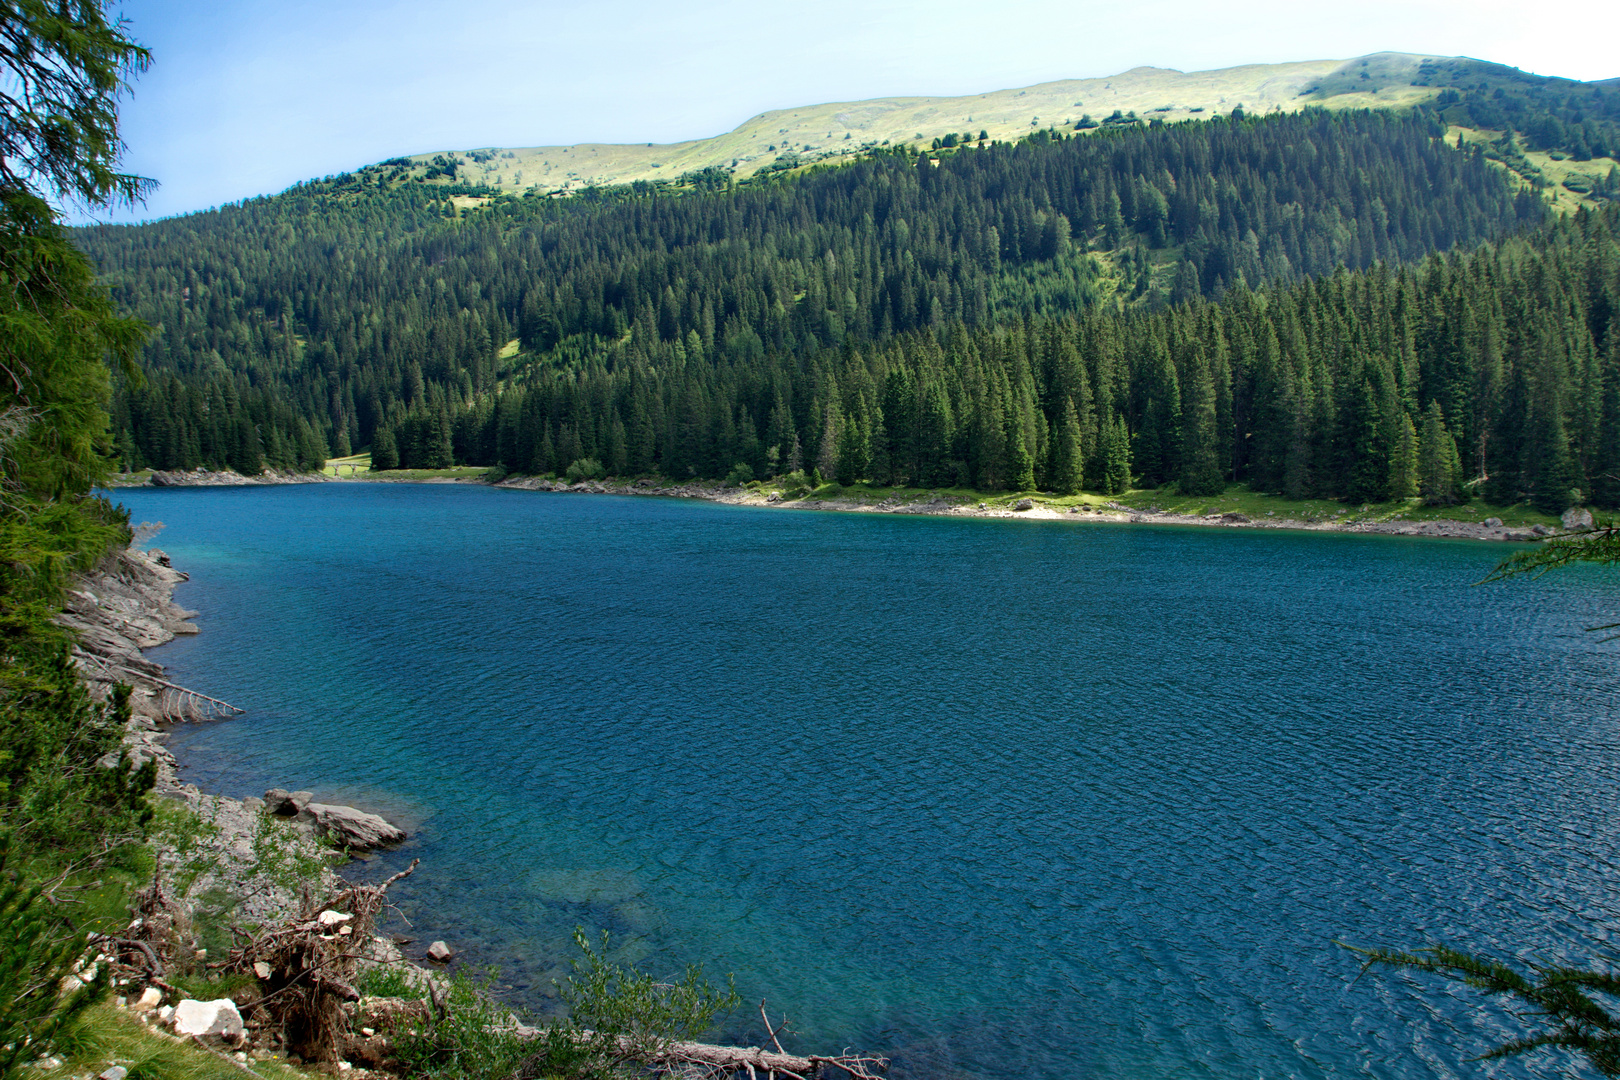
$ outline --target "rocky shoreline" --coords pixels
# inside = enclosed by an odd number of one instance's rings
[[[380,817],[350,807],[316,803],[309,792],[270,791],[266,798],[239,799],[206,793],[177,777],[177,761],[166,744],[169,725],[223,718],[244,711],[168,680],[164,668],[142,654],[181,635],[197,634],[196,613],[180,607],[172,600],[175,587],[188,579],[161,550],[126,548],[111,553],[71,588],[57,622],[75,634],[72,656],[93,698],[107,700],[115,683],[130,685],[131,714],[122,740],[132,767],[157,762],[156,796],[180,804],[197,819],[182,838],[158,836],[159,875],[172,897],[181,900],[219,891],[240,898],[232,916],[251,923],[263,923],[297,911],[303,884],[267,872],[265,853],[274,846],[276,863],[297,862],[320,869],[308,885],[325,892],[343,885],[330,868],[336,849],[363,850],[403,841],[406,834]],[[100,764],[115,768],[119,760],[110,754]],[[277,819],[292,827],[275,828]]]
[[[471,483],[508,489],[589,494],[645,495],[695,499],[732,505],[841,512],[917,514],[938,516],[1081,520],[1124,523],[1239,528],[1279,529],[1531,543],[1560,532],[1546,525],[1510,526],[1493,517],[1477,522],[1457,519],[1407,520],[1399,517],[1367,521],[1345,511],[1330,517],[1306,519],[1272,515],[1257,517],[1235,512],[1190,515],[1149,508],[1135,508],[1112,502],[1068,507],[1051,505],[1049,496],[1026,496],[1007,506],[933,492],[908,492],[873,501],[844,497],[786,497],[775,491],[726,486],[717,482],[667,483],[651,479],[563,481],[534,477],[513,477],[492,483],[480,477],[436,477],[393,480],[387,477],[332,477],[321,474],[280,473],[270,469],[258,477],[200,469],[189,471],[153,472],[148,480],[126,475],[111,483],[115,487],[251,486],[330,482]],[[1564,532],[1593,527],[1590,512],[1577,510],[1565,515]]]
[[[1047,520],[1077,520],[1124,523],[1237,528],[1276,529],[1521,542],[1535,541],[1560,532],[1542,525],[1527,528],[1510,526],[1493,517],[1477,522],[1458,520],[1309,520],[1277,516],[1255,517],[1235,512],[1201,515],[1178,514],[1151,508],[1134,508],[1111,502],[1080,507],[1053,506],[1041,496],[1022,497],[1009,506],[991,506],[985,502],[932,493],[895,495],[873,503],[849,498],[783,497],[776,492],[701,483],[669,485],[646,479],[635,481],[581,481],[577,483],[520,476],[498,482],[493,486],[510,489],[591,494],[649,495],[698,499],[725,504],[839,512],[917,514],[937,516]],[[1592,528],[1592,517],[1588,511],[1573,511],[1565,515],[1565,531]]]
[[[261,486],[328,482],[334,479],[322,473],[306,473],[269,469],[255,476],[244,475],[231,470],[215,471],[199,468],[192,470],[153,470],[149,475],[135,474],[120,474],[108,483],[110,487],[136,487]]]

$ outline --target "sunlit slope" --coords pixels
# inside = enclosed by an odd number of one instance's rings
[[[801,163],[837,161],[874,144],[920,143],[924,146],[949,134],[987,135],[991,140],[1012,140],[1044,127],[1071,127],[1085,115],[1100,123],[1117,112],[1168,121],[1224,115],[1239,105],[1248,112],[1293,111],[1312,104],[1337,108],[1398,107],[1433,97],[1439,88],[1411,86],[1423,56],[1385,53],[1349,61],[1323,60],[1188,73],[1144,66],[1109,78],[1066,80],[963,97],[911,97],[825,104],[764,113],[715,138],[672,144],[610,144],[428,152],[410,158],[421,173],[439,153],[460,163],[458,179],[517,191],[533,187],[546,192],[641,180],[673,179],[686,172],[718,166],[743,179],[794,154]]]

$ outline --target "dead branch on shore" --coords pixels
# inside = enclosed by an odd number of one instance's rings
[[[414,871],[419,861],[413,860],[409,867],[377,885],[350,886],[317,905],[306,892],[300,916],[251,936],[238,931],[238,943],[216,967],[253,974],[266,991],[252,1008],[263,1013],[282,1030],[288,1049],[309,1061],[336,1061],[350,1020],[344,1004],[361,998],[353,983],[365,953],[359,946],[370,940],[377,916],[385,909],[388,888]]]
[[[620,1036],[613,1040],[620,1060],[644,1065],[663,1075],[675,1074],[695,1080],[726,1080],[744,1072],[752,1079],[814,1080],[818,1077],[837,1076],[857,1080],[881,1080],[890,1062],[880,1055],[845,1052],[835,1055],[793,1055],[784,1051],[777,1036],[786,1026],[786,1020],[773,1028],[761,1001],[760,1012],[774,1050],[673,1040],[658,1041],[649,1049],[645,1041]],[[520,1039],[542,1038],[545,1029],[518,1024],[512,1030]],[[579,1031],[575,1036],[587,1044],[599,1039],[595,1032]],[[517,1080],[523,1080],[528,1075],[521,1065],[514,1075]]]

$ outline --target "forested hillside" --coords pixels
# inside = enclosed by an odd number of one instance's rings
[[[513,413],[515,387],[618,386],[591,421],[606,437],[623,425],[626,467],[721,476],[737,455],[683,450],[667,435],[717,406],[686,402],[686,386],[778,384],[777,373],[830,370],[903,334],[955,339],[1031,318],[1160,307],[1379,262],[1396,263],[1501,236],[1542,219],[1545,208],[1475,151],[1449,146],[1432,116],[1312,112],[1035,138],[931,159],[902,151],[765,185],[683,193],[625,190],[572,200],[501,198],[480,209],[457,209],[455,189],[390,180],[386,171],[337,178],[217,211],[142,226],[87,229],[79,236],[124,305],[159,328],[146,356],[147,386],[121,395],[115,412],[126,465],[304,466],[394,434],[407,464],[487,461],[495,451],[470,436],[479,416]],[[828,401],[791,385],[726,403],[724,427],[779,453],[754,468],[785,468],[791,455],[781,416],[820,459]],[[552,417],[552,453],[505,458],[509,466],[554,468],[575,437],[586,451],[617,461],[566,409]],[[978,484],[1012,484],[1022,475],[964,465]],[[637,401],[654,433],[631,449]],[[1032,418],[1027,452],[1039,458],[1042,443]],[[1115,411],[1137,441],[1139,415]],[[504,359],[501,346],[516,336],[525,352]]]
[[[453,442],[456,458],[535,474],[594,459],[614,475],[659,469],[676,477],[818,468],[830,478],[925,486],[1122,491],[1135,475],[1144,487],[1176,482],[1185,493],[1213,493],[1231,479],[1298,498],[1324,496],[1362,502],[1423,494],[1435,502],[1455,501],[1466,478],[1488,474],[1487,495],[1505,504],[1527,499],[1550,511],[1587,499],[1607,508],[1620,503],[1620,208],[1560,219],[1529,236],[1399,270],[1384,266],[1181,305],[1167,311],[1030,319],[1007,326],[918,330],[881,345],[662,370],[640,364],[543,373],[527,388],[482,401],[447,424],[405,422],[401,453],[419,455]]]

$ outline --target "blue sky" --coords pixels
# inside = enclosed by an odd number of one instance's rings
[[[167,216],[283,189],[293,183],[403,154],[430,150],[597,142],[668,142],[717,134],[768,108],[892,95],[963,94],[1064,78],[1111,75],[1140,64],[1196,71],[1240,64],[1354,56],[1382,50],[1473,56],[1548,74],[1587,79],[1620,77],[1620,4],[1563,7],[1557,19],[1539,19],[1519,0],[1375,0],[1330,4],[1254,0],[1231,6],[1186,0],[969,2],[896,0],[747,0],[548,2],[405,0],[126,1],[120,9],[155,61],[122,109],[128,167],[163,185],[135,217]]]

